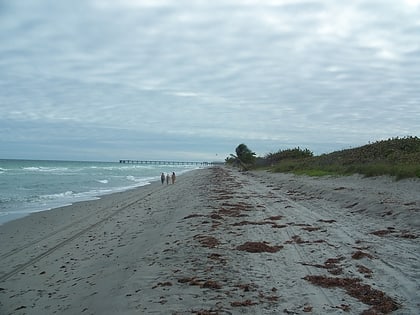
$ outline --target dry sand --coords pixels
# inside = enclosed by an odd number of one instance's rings
[[[420,233],[420,180],[394,181],[387,177],[363,178],[359,176],[318,178],[261,172],[241,172],[221,167],[192,171],[181,176],[175,185],[161,185],[157,183],[127,192],[110,195],[97,200],[39,213],[0,226],[0,314],[341,314],[417,314],[420,307],[419,237]]]

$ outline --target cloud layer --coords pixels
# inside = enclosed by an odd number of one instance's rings
[[[420,134],[420,95],[417,90],[420,83],[420,1],[352,1],[348,3],[327,0],[323,1],[186,1],[97,0],[64,2],[44,0],[28,3],[0,2],[0,66],[0,144],[4,149],[4,157],[47,158],[60,148],[60,158],[94,159],[147,158],[200,159],[223,158],[243,141],[260,154],[296,145],[305,146],[319,153],[361,144],[388,137]]]

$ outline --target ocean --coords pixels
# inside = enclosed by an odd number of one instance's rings
[[[200,167],[196,165],[142,164],[125,164],[117,162],[88,162],[64,161],[16,160],[0,160],[0,224],[25,216],[31,213],[69,205],[75,202],[96,199],[103,195],[126,190],[136,187],[147,185],[154,181],[160,180],[160,173],[173,173],[180,174]]]

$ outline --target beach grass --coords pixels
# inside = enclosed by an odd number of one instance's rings
[[[404,138],[394,138],[377,142],[360,147],[338,151],[318,156],[311,156],[308,154],[298,154],[294,157],[286,156],[280,152],[275,155],[281,158],[275,161],[270,160],[270,167],[264,166],[274,172],[288,172],[301,175],[316,176],[361,174],[368,177],[387,175],[395,177],[396,180],[407,178],[420,178],[420,138],[416,137],[406,137]]]
[[[302,163],[299,161],[286,161],[270,168],[271,171],[278,172],[288,172],[300,175],[305,175],[318,177],[332,175],[344,175],[361,174],[368,177],[387,175],[394,176],[397,180],[407,178],[413,178],[415,177],[420,178],[420,165],[402,164],[390,164],[382,163],[374,164],[344,165],[335,164],[327,165],[311,165],[311,163]]]

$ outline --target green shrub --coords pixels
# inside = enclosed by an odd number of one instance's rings
[[[405,138],[394,138],[387,140],[380,141],[357,148],[338,151],[318,156],[313,156],[311,151],[306,149],[302,150],[298,148],[280,151],[276,153],[267,155],[264,159],[275,165],[271,168],[275,172],[292,172],[296,174],[305,174],[310,176],[339,175],[346,175],[358,173],[369,177],[374,176],[389,175],[394,176],[397,180],[405,178],[420,177],[420,139],[417,137],[407,137]]]

